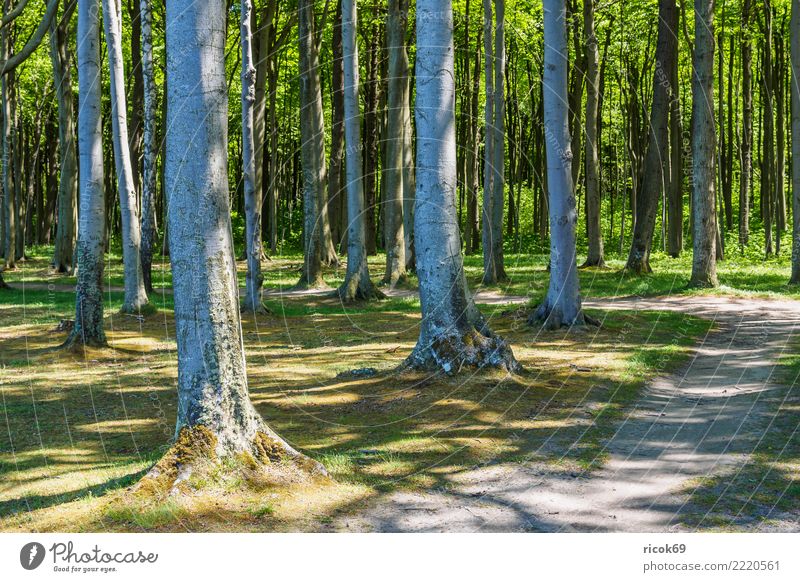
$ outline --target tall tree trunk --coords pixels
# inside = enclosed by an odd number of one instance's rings
[[[670,61],[673,65],[670,76],[673,89],[670,101],[670,170],[668,204],[668,241],[667,250],[671,257],[678,258],[683,250],[683,139],[681,102],[677,90],[679,86],[678,65],[678,42],[673,43],[673,54]]]
[[[345,195],[344,150],[345,133],[344,124],[344,79],[342,49],[342,37],[341,22],[342,0],[337,0],[336,17],[333,27],[331,90],[332,127],[331,134],[331,145],[328,176],[328,192],[330,203],[330,215],[332,236],[336,247],[345,253],[341,244],[344,237],[342,226],[347,224],[342,217],[342,213],[346,211],[346,203],[343,199]]]
[[[406,244],[404,228],[404,194],[405,106],[407,99],[405,93],[409,88],[407,76],[408,62],[405,45],[405,37],[407,14],[407,0],[389,0],[387,18],[388,86],[387,97],[386,158],[383,162],[384,206],[386,210],[385,216],[386,268],[383,283],[391,288],[406,280]]]
[[[314,0],[298,0],[298,18],[300,62],[300,101],[301,149],[303,170],[304,208],[304,228],[305,250],[304,267],[299,286],[312,288],[323,287],[322,266],[327,252],[321,219],[326,193],[325,142],[322,98],[319,68],[319,56],[315,28]]]
[[[13,87],[14,71],[2,75],[1,83],[2,107],[2,175],[4,198],[4,264],[6,269],[14,269],[16,265],[16,209],[14,187],[12,177],[12,165],[13,129],[14,123],[12,111]],[[9,26],[4,26],[0,32],[0,58],[4,63],[9,58],[10,50]],[[3,9],[3,14],[8,14],[11,6],[10,0],[4,0]]]
[[[793,225],[792,238],[792,268],[790,284],[800,284],[800,0],[792,0],[791,9],[790,37],[791,79],[790,85],[791,113],[791,147],[792,161],[791,166],[792,212]]]
[[[78,136],[80,213],[78,225],[77,260],[78,271],[76,293],[76,314],[74,327],[65,343],[65,347],[102,346],[106,344],[103,323],[103,280],[105,237],[105,204],[103,148],[102,140],[101,67],[99,32],[99,0],[78,0],[77,47],[79,90]]]
[[[122,233],[124,276],[124,296],[122,312],[138,313],[148,302],[143,279],[140,250],[141,246],[141,237],[137,197],[130,155],[128,135],[120,17],[116,0],[103,0],[103,15],[110,73],[112,130],[114,149],[114,157],[122,223]]]
[[[601,197],[599,155],[599,97],[600,79],[598,43],[594,25],[594,13],[597,0],[584,0],[584,10],[586,81],[587,85],[585,113],[585,130],[586,134],[585,157],[586,185],[586,226],[588,242],[588,252],[584,267],[592,266],[601,267],[605,266],[601,220]]]
[[[507,279],[503,262],[503,227],[505,148],[505,110],[504,77],[505,61],[504,0],[495,0],[496,15],[493,23],[492,5],[491,0],[484,0],[484,27],[485,83],[486,101],[485,105],[483,227],[483,251],[484,265],[483,284],[492,285]]]
[[[245,231],[247,264],[245,296],[242,301],[242,309],[247,312],[256,313],[264,311],[262,300],[263,279],[261,261],[263,251],[261,235],[262,204],[261,189],[256,186],[256,144],[254,138],[256,87],[256,71],[253,55],[253,34],[252,30],[253,12],[253,0],[242,0],[241,5],[240,37],[241,51],[241,86],[242,132],[242,161],[246,227]]]
[[[748,244],[752,165],[753,112],[752,93],[752,51],[750,25],[751,7],[751,0],[743,0],[741,20],[742,24],[741,54],[742,64],[742,125],[740,145],[741,168],[740,175],[739,206],[739,241],[742,248]]]
[[[338,291],[342,301],[367,300],[384,297],[382,293],[376,289],[371,280],[368,268],[365,241],[364,198],[362,173],[361,138],[361,120],[359,96],[359,64],[356,34],[357,24],[357,15],[356,0],[342,0],[341,20],[344,87],[344,119],[346,147],[346,180],[348,196],[348,253],[346,279]]]
[[[576,237],[577,217],[575,193],[572,178],[572,154],[570,141],[567,86],[568,68],[568,56],[566,10],[565,0],[544,0],[544,70],[543,77],[544,99],[544,129],[547,140],[546,155],[551,235],[550,280],[546,297],[531,316],[530,322],[544,322],[545,328],[554,329],[563,326],[583,325],[588,319],[582,311],[576,260]]]
[[[488,366],[515,370],[519,367],[509,346],[493,333],[476,307],[468,290],[464,272],[455,202],[456,184],[455,102],[452,0],[417,0],[417,105],[415,109],[417,121],[417,191],[415,213],[416,255],[423,319],[417,344],[407,362],[412,367],[441,370],[449,374],[457,373],[465,366]]]
[[[152,259],[157,227],[156,220],[155,203],[157,180],[157,168],[156,101],[155,69],[153,59],[152,16],[151,0],[140,0],[140,11],[142,42],[142,56],[141,60],[143,88],[143,173],[141,203],[141,256],[143,280],[147,293],[152,292]]]
[[[308,461],[273,432],[254,408],[249,396],[238,302],[228,197],[227,158],[227,93],[224,56],[226,20],[224,1],[213,0],[202,4],[169,2],[166,8],[168,99],[168,131],[166,136],[165,181],[171,194],[169,208],[170,252],[173,274],[178,365],[178,410],[176,433],[182,444],[198,447],[205,440],[204,453],[213,458],[246,453],[265,463],[284,458]],[[151,475],[174,482],[178,469],[167,455]],[[313,469],[324,472],[320,465],[313,463]],[[185,472],[194,469],[190,465],[180,468]]]
[[[60,171],[58,194],[58,218],[52,266],[57,273],[72,273],[74,267],[72,263],[77,236],[77,183],[78,177],[75,138],[74,111],[71,75],[71,59],[68,43],[69,18],[64,18],[60,23],[56,18],[52,21],[50,31],[50,57],[53,68],[54,81],[58,106],[58,115]]]
[[[689,285],[693,287],[714,287],[718,285],[716,270],[716,245],[715,164],[714,89],[714,0],[695,0],[695,43],[693,61],[692,93],[693,97],[693,133],[692,137],[693,171],[692,211],[693,215],[693,256],[692,273]]]
[[[633,273],[640,274],[652,272],[649,261],[659,201],[666,190],[669,177],[669,125],[670,103],[673,94],[671,72],[674,65],[671,61],[675,54],[674,46],[677,41],[678,14],[675,0],[660,0],[658,34],[648,146],[645,156],[644,174],[636,206],[636,218],[632,242],[627,262],[626,269]]]

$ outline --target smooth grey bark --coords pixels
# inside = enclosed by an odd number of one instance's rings
[[[224,56],[226,23],[226,4],[220,0],[204,2],[168,2],[166,6],[167,79],[167,127],[165,157],[165,185],[170,194],[168,211],[170,254],[173,276],[178,364],[178,402],[176,436],[188,437],[200,430],[213,434],[216,455],[223,456],[246,452],[260,458],[259,445],[265,441],[285,455],[296,458],[301,456],[272,431],[255,409],[249,397],[238,298],[229,206],[227,166],[227,93]]]
[[[344,114],[346,179],[348,202],[348,251],[346,279],[337,292],[343,301],[366,300],[383,297],[382,293],[376,289],[371,280],[368,268],[365,239],[364,200],[361,145],[361,119],[359,99],[359,63],[356,33],[357,25],[357,9],[355,0],[341,0],[343,73],[344,77]]]
[[[649,261],[659,202],[667,188],[669,177],[669,126],[670,104],[673,94],[671,72],[674,66],[672,59],[676,54],[674,48],[677,38],[678,14],[675,0],[659,0],[658,36],[657,41],[648,145],[646,152],[643,178],[636,204],[636,216],[631,246],[625,269],[634,274],[652,273]]]
[[[714,287],[718,285],[716,270],[716,237],[717,233],[715,203],[715,145],[714,93],[714,0],[694,0],[695,12],[695,43],[693,61],[692,96],[693,133],[692,137],[693,167],[692,213],[693,217],[693,259],[691,279],[689,283],[690,287]]]
[[[408,59],[405,46],[405,34],[408,11],[407,0],[389,0],[386,26],[388,61],[388,83],[386,131],[385,143],[386,149],[386,157],[383,164],[383,185],[385,216],[386,267],[383,283],[391,288],[407,280],[406,267],[406,243],[404,213],[404,189],[405,120],[408,85]]]
[[[411,109],[411,85],[410,70],[407,53],[404,49],[406,57],[400,61],[404,69],[401,74],[405,80],[405,88],[403,95],[403,213],[406,267],[406,271],[415,269],[414,220],[414,213],[416,190],[416,184],[414,150],[414,133]],[[404,26],[407,27],[408,11],[408,5],[406,0]]]
[[[741,20],[742,26],[741,66],[742,70],[742,126],[740,144],[740,162],[741,166],[740,177],[739,206],[739,243],[742,248],[748,244],[749,238],[749,225],[752,167],[753,112],[752,89],[752,50],[750,25],[751,11],[751,0],[743,0]]]
[[[505,63],[505,35],[504,0],[495,0],[495,17],[493,26],[491,0],[484,0],[485,84],[486,88],[485,121],[483,222],[483,230],[482,234],[484,265],[483,283],[489,285],[508,280],[504,268],[503,241],[503,218],[505,170],[505,102],[504,85]]]
[[[800,0],[792,0],[790,26],[790,49],[791,71],[790,89],[791,103],[791,145],[792,161],[791,168],[793,229],[792,234],[792,269],[790,284],[800,284]]]
[[[683,132],[681,102],[676,90],[672,97],[670,105],[670,172],[668,202],[668,245],[667,250],[671,257],[675,258],[679,257],[683,250],[683,223],[684,217],[683,188]],[[678,64],[678,43],[674,43],[672,78],[672,87],[679,88]]]
[[[241,86],[242,132],[242,155],[246,229],[245,230],[247,266],[245,296],[242,301],[242,309],[253,313],[265,311],[262,301],[263,279],[261,265],[263,249],[261,235],[262,201],[261,190],[256,184],[256,164],[254,130],[256,69],[253,60],[252,12],[253,8],[252,0],[242,0],[241,7],[240,41],[241,45]]]
[[[553,329],[563,326],[583,325],[588,320],[582,310],[576,259],[576,233],[577,221],[576,200],[572,175],[572,157],[568,105],[568,50],[565,0],[544,0],[544,60],[543,89],[544,129],[546,142],[547,178],[549,197],[550,235],[550,282],[545,298],[530,317],[530,323],[543,322],[546,328]]]
[[[152,16],[151,0],[140,0],[141,37],[142,55],[141,59],[143,88],[143,164],[141,207],[141,257],[143,280],[146,292],[152,292],[152,259],[157,227],[156,222],[155,201],[157,182],[157,172],[156,161],[158,148],[156,132],[156,96],[155,71],[153,59]]]
[[[103,16],[105,36],[108,52],[113,147],[122,226],[122,240],[124,279],[124,299],[121,311],[128,313],[137,313],[148,304],[143,277],[140,251],[141,247],[141,236],[137,196],[131,160],[127,123],[127,113],[123,64],[121,21],[116,0],[103,0]]]
[[[78,0],[77,52],[79,87],[78,134],[79,184],[80,208],[78,226],[77,261],[78,271],[76,293],[76,314],[74,327],[65,344],[66,347],[101,346],[106,344],[103,323],[103,282],[105,235],[105,203],[103,149],[102,139],[101,66],[99,32],[99,0]]]
[[[476,307],[468,290],[464,272],[456,207],[455,91],[452,2],[448,0],[417,0],[417,58],[416,84],[417,170],[415,214],[415,248],[423,320],[418,341],[406,364],[416,368],[439,370],[449,374],[458,373],[464,366],[479,367],[499,367],[513,372],[520,367],[506,341],[494,334]]]
[[[13,143],[12,134],[13,121],[11,103],[13,91],[10,86],[13,74],[3,74],[0,80],[0,91],[2,99],[2,180],[4,215],[3,227],[4,235],[3,245],[5,250],[4,265],[5,269],[13,269],[16,265],[16,213],[15,196],[11,172],[12,152]],[[9,26],[5,26],[0,31],[0,60],[6,61],[10,52]],[[10,10],[10,0],[4,0],[3,7],[4,14],[8,14]]]
[[[75,145],[75,131],[73,98],[71,75],[71,57],[68,45],[70,16],[66,13],[61,22],[54,18],[50,28],[50,57],[53,69],[53,75],[58,107],[60,174],[57,203],[57,225],[52,264],[54,271],[60,273],[72,273],[74,268],[73,261],[74,251],[77,240],[77,183],[78,175]]]
[[[598,142],[599,91],[600,87],[599,48],[594,23],[594,13],[597,0],[584,0],[583,14],[584,18],[586,77],[585,129],[586,136],[585,151],[586,193],[586,225],[588,244],[587,258],[583,266],[605,267],[601,219],[601,199],[599,165]]]
[[[315,30],[314,0],[298,0],[298,18],[300,65],[300,100],[301,152],[303,176],[304,224],[304,267],[298,286],[312,288],[325,286],[322,274],[322,268],[328,248],[325,244],[324,230],[325,226],[321,218],[326,198],[326,174],[324,120],[319,68],[319,56]]]

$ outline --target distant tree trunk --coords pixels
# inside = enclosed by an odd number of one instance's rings
[[[101,66],[99,32],[99,0],[78,0],[77,49],[79,92],[78,139],[80,194],[79,232],[77,246],[77,262],[78,270],[76,294],[76,314],[74,327],[65,343],[65,347],[102,346],[106,344],[103,323],[103,280],[105,237],[105,205],[102,133],[101,80]]]
[[[693,109],[693,148],[693,201],[692,205],[693,221],[693,258],[692,273],[689,285],[693,287],[714,287],[718,285],[716,270],[716,230],[715,183],[715,134],[713,105],[714,77],[714,22],[713,18],[714,0],[695,0],[695,43],[693,61],[694,72],[692,81]]]
[[[156,224],[155,201],[157,182],[157,172],[156,161],[158,149],[156,131],[156,96],[155,69],[153,60],[152,17],[151,0],[140,0],[141,4],[140,9],[142,43],[143,115],[143,177],[141,201],[141,253],[142,271],[145,288],[148,293],[152,293],[152,259],[156,236]]]
[[[59,273],[72,273],[74,267],[72,263],[77,237],[77,181],[78,177],[75,141],[74,107],[71,80],[71,58],[68,43],[69,38],[68,29],[70,19],[66,18],[60,23],[56,18],[51,22],[50,33],[50,57],[53,68],[54,82],[58,106],[58,115],[60,171],[58,194],[58,217],[52,268]]]
[[[406,362],[412,367],[439,370],[449,374],[459,373],[463,366],[494,367],[516,370],[519,366],[506,342],[494,334],[476,307],[468,291],[463,266],[455,201],[456,186],[455,99],[452,1],[448,0],[417,0],[417,107],[417,191],[415,213],[416,255],[423,318],[418,343]]]
[[[253,7],[252,0],[241,0],[240,38],[241,50],[241,83],[243,184],[244,188],[246,230],[245,235],[247,264],[245,296],[242,301],[242,309],[247,312],[256,313],[265,311],[262,302],[263,279],[261,265],[263,250],[261,235],[262,202],[261,191],[256,185],[256,145],[254,140],[256,76],[256,70],[253,57],[252,11]]]
[[[588,320],[582,310],[576,260],[576,237],[577,217],[575,193],[572,178],[572,154],[570,141],[567,86],[568,68],[568,54],[565,0],[544,0],[544,70],[543,77],[544,99],[544,129],[547,140],[546,154],[551,236],[550,271],[550,281],[546,297],[531,316],[530,323],[543,322],[548,329],[585,324]]]
[[[345,133],[344,126],[344,74],[343,70],[341,17],[342,5],[342,0],[337,0],[336,18],[333,24],[331,101],[332,118],[331,145],[328,175],[328,191],[331,213],[331,227],[334,245],[344,253],[344,248],[341,244],[344,238],[343,226],[347,229],[347,223],[341,215],[346,211],[346,203],[343,199],[345,195],[344,150]]]
[[[118,13],[116,0],[103,0],[103,16],[110,71],[111,109],[114,156],[122,222],[122,232],[124,275],[124,296],[122,312],[138,313],[148,302],[143,279],[140,250],[141,246],[141,237],[137,198],[130,155],[128,135],[120,17]]]
[[[470,256],[478,249],[480,231],[478,220],[478,196],[480,184],[480,145],[479,112],[481,44],[481,34],[479,30],[474,47],[474,71],[470,73],[470,58],[466,59],[465,66],[469,108],[469,116],[467,121],[468,133],[468,142],[466,146],[466,167],[467,209],[466,226],[464,235],[465,243],[465,253]],[[465,27],[469,28],[468,19]],[[467,50],[472,50],[468,43]]]
[[[361,120],[359,96],[359,73],[358,50],[356,37],[357,21],[356,0],[342,0],[341,20],[344,85],[344,108],[346,151],[346,180],[348,196],[348,251],[346,279],[338,291],[340,298],[344,301],[367,300],[384,297],[382,293],[375,288],[371,280],[368,268],[365,241],[364,198],[362,174],[361,137]]]
[[[405,93],[409,88],[407,76],[408,62],[405,45],[405,37],[407,13],[407,0],[389,0],[387,17],[388,73],[387,115],[386,136],[386,158],[383,163],[384,202],[385,214],[386,267],[383,283],[390,288],[406,281],[406,244],[404,228],[404,185],[405,121],[407,97]]]
[[[781,240],[786,227],[785,156],[785,108],[784,89],[785,67],[784,31],[782,26],[778,33],[776,52],[776,65],[773,77],[773,87],[776,116],[775,126],[777,130],[776,135],[775,164],[776,169],[774,189],[776,230],[775,245],[775,253],[780,255],[781,247]]]
[[[403,212],[405,246],[406,270],[415,270],[414,219],[414,213],[416,190],[416,182],[414,152],[414,131],[411,110],[411,87],[410,68],[407,54],[404,49],[405,59],[400,60],[403,68],[401,75],[405,80],[405,88],[403,94]],[[408,14],[408,1],[404,0],[404,12],[403,23],[407,28]]]
[[[626,269],[635,274],[652,273],[649,261],[659,201],[666,190],[669,177],[669,125],[670,103],[673,93],[670,73],[674,65],[671,60],[675,55],[674,45],[677,41],[676,33],[678,24],[676,0],[659,0],[658,38],[657,43],[649,137],[642,183],[637,202],[635,223],[632,242],[626,265]]]
[[[774,122],[773,77],[773,65],[772,52],[773,38],[772,9],[770,0],[764,0],[764,34],[761,85],[761,91],[763,107],[763,121],[762,126],[763,154],[761,172],[761,187],[762,217],[764,226],[765,242],[765,256],[774,254],[773,221],[775,214],[774,185],[776,172],[775,167],[774,138],[775,131]]]
[[[678,67],[678,42],[674,42],[673,47],[673,54],[671,59],[672,67],[670,74],[673,90],[670,102],[670,172],[668,202],[668,252],[672,258],[678,258],[683,250],[683,140],[681,104],[677,90],[679,86]]]
[[[504,269],[503,242],[503,229],[505,151],[505,96],[504,92],[505,44],[504,0],[495,0],[496,16],[493,24],[491,0],[484,0],[484,37],[486,101],[485,106],[484,186],[483,209],[483,248],[484,266],[483,283],[489,286],[508,279]]]
[[[298,0],[298,18],[300,62],[301,149],[303,170],[305,260],[299,286],[312,288],[324,286],[322,271],[324,256],[327,252],[322,225],[320,219],[326,195],[325,141],[322,98],[319,71],[319,58],[315,27],[314,0]]]
[[[790,284],[800,284],[800,0],[792,0],[791,8],[790,39],[791,75],[790,90],[791,102],[791,145],[792,161],[791,165],[792,181],[792,212],[793,226],[792,269]]]
[[[4,198],[4,244],[5,254],[4,261],[6,269],[14,269],[16,265],[16,208],[14,188],[12,176],[13,119],[12,113],[13,81],[14,71],[2,75],[0,82],[2,86],[2,174]],[[0,58],[4,63],[10,55],[10,40],[8,32],[9,26],[4,26],[0,32]],[[9,0],[4,0],[4,7],[3,14],[8,14],[11,5]]]
[[[377,192],[376,182],[378,161],[378,112],[380,100],[378,76],[379,76],[379,61],[381,56],[379,26],[374,24],[368,26],[369,34],[367,45],[369,47],[368,60],[366,67],[367,77],[365,83],[366,87],[364,121],[364,137],[363,141],[364,155],[364,171],[366,238],[367,254],[372,255],[377,254],[377,235],[376,212],[378,208],[376,196]]]
[[[599,96],[600,80],[598,43],[594,26],[594,13],[597,0],[584,0],[585,57],[587,90],[585,112],[585,130],[586,134],[585,157],[586,185],[586,223],[588,243],[588,252],[584,267],[592,266],[601,267],[605,266],[601,221],[601,201],[598,130],[599,124]]]
[[[742,125],[740,145],[741,168],[740,177],[739,206],[739,241],[742,248],[748,244],[749,236],[749,221],[752,166],[753,109],[752,96],[752,52],[750,27],[751,7],[751,0],[743,0],[741,20],[742,24],[741,56],[742,62]]]
[[[166,138],[165,182],[171,194],[169,207],[170,251],[173,275],[178,363],[178,398],[176,434],[181,443],[196,447],[204,446],[201,452],[213,458],[245,453],[264,463],[285,459],[302,460],[302,456],[272,431],[255,409],[249,397],[238,301],[228,197],[227,158],[227,93],[224,56],[226,20],[225,3],[219,0],[203,3],[166,3],[168,102],[168,130]],[[177,467],[166,458],[155,469],[161,482],[166,477],[174,483],[179,467],[182,472],[192,471],[192,465]],[[325,473],[320,465],[305,459],[304,467]]]

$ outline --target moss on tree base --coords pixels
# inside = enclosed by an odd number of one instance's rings
[[[601,322],[597,319],[588,315],[580,308],[574,317],[565,317],[562,309],[557,307],[555,308],[548,306],[547,303],[542,303],[533,310],[528,319],[528,325],[532,326],[541,327],[546,330],[551,331],[559,329],[563,327],[580,327],[588,325],[597,327],[601,327]]]
[[[250,449],[234,452],[221,458],[217,453],[218,439],[211,429],[201,425],[181,428],[175,442],[165,454],[137,484],[133,490],[136,495],[147,498],[161,498],[172,495],[191,492],[207,484],[212,484],[238,473],[248,484],[261,486],[278,483],[288,483],[328,476],[327,472],[321,464],[294,450],[277,436],[259,430],[250,445]]]

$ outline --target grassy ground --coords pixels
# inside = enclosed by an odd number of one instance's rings
[[[674,313],[593,312],[605,326],[581,332],[537,332],[526,326],[522,312],[482,305],[495,330],[508,337],[527,372],[513,378],[495,374],[468,374],[456,379],[391,373],[412,349],[418,333],[419,303],[413,298],[348,307],[324,298],[283,298],[268,301],[273,315],[243,321],[252,397],[260,412],[283,437],[329,467],[332,482],[252,489],[235,476],[212,479],[196,497],[138,502],[127,490],[164,451],[172,435],[175,416],[176,359],[170,295],[154,300],[160,311],[141,320],[118,314],[122,294],[109,292],[106,325],[111,347],[78,357],[55,350],[66,334],[53,330],[61,319],[73,318],[74,296],[60,287],[74,284],[74,279],[47,274],[48,249],[35,249],[27,263],[4,276],[16,289],[0,293],[0,388],[0,421],[6,424],[0,435],[0,530],[223,531],[324,530],[337,514],[354,510],[373,497],[398,488],[427,489],[447,486],[446,476],[481,464],[530,459],[555,464],[574,471],[590,470],[603,461],[603,443],[647,379],[678,366],[696,340],[710,329],[706,321]],[[620,275],[621,261],[612,259],[612,269],[581,271],[585,295],[595,296],[680,292],[688,279],[690,263],[658,256],[652,263],[657,275],[636,279]],[[782,259],[755,266],[730,260],[720,268],[720,278],[732,293],[795,293],[784,285],[789,273]],[[544,258],[512,255],[507,258],[512,282],[501,290],[511,294],[541,295],[547,283]],[[289,287],[298,280],[299,256],[276,258],[266,267],[266,287]],[[111,285],[121,285],[119,257],[111,256],[107,271]],[[468,277],[474,285],[481,274],[479,257],[467,258]],[[346,371],[369,366],[380,372],[372,378],[353,378]],[[156,267],[158,285],[170,286],[167,265]],[[334,286],[343,275],[342,269],[329,271],[328,282]],[[370,260],[376,279],[382,271],[381,256]],[[22,282],[51,285],[47,289],[24,290]]]

